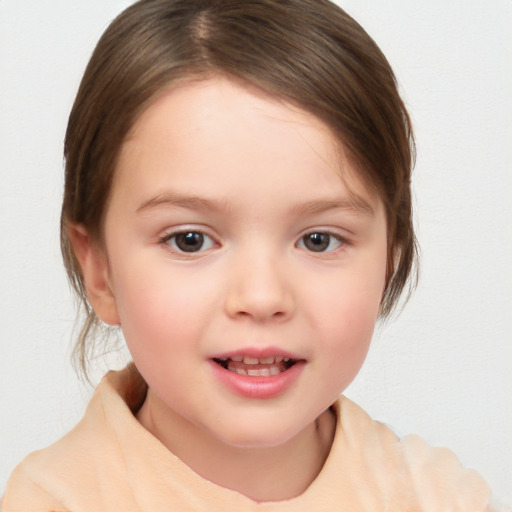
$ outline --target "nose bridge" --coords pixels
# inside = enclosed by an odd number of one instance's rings
[[[271,319],[280,320],[287,318],[292,314],[294,306],[293,290],[287,272],[286,256],[271,246],[262,244],[257,247],[249,246],[239,251],[232,263],[230,285],[227,296],[227,311],[230,316],[239,316],[250,317],[258,321],[266,321]]]

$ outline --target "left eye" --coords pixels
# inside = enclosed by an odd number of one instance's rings
[[[334,250],[341,246],[343,242],[341,238],[327,232],[312,232],[301,237],[297,244],[298,247],[313,252],[325,252]]]
[[[201,232],[195,231],[185,231],[168,236],[164,240],[171,248],[179,252],[191,253],[209,249],[215,245],[215,242],[207,235]]]

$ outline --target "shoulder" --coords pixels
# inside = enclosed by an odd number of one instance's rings
[[[104,435],[101,426],[103,422],[94,403],[97,398],[93,398],[82,420],[69,432],[63,437],[48,447],[34,452],[27,456],[15,469],[9,479],[3,500],[3,512],[48,510],[55,511],[70,510],[68,500],[71,495],[75,495],[80,488],[86,488],[87,484],[94,476],[94,470],[90,462],[97,457],[97,452],[104,443],[102,439]],[[96,440],[92,444],[91,439]]]
[[[427,509],[433,508],[435,503],[440,510],[441,505],[450,506],[454,503],[459,507],[455,510],[489,510],[491,499],[491,490],[483,478],[473,469],[464,468],[455,454],[449,449],[445,447],[431,447],[420,437],[416,435],[410,435],[401,439],[399,444],[410,478],[411,486],[416,494],[422,498],[422,504]]]
[[[5,493],[2,499],[2,505],[1,510],[4,512],[24,512],[28,510],[35,512],[42,511],[62,512],[66,510],[65,506],[60,502],[58,498],[46,489],[44,483],[40,481],[40,477],[44,476],[44,472],[40,473],[37,469],[38,465],[37,460],[39,452],[34,452],[16,467],[9,479]]]
[[[3,512],[50,510],[94,510],[98,504],[104,502],[102,490],[106,481],[115,481],[120,489],[125,485],[123,452],[119,437],[125,433],[132,440],[132,430],[138,431],[139,426],[129,407],[140,398],[135,392],[132,385],[133,381],[130,367],[122,372],[112,372],[105,377],[95,392],[81,421],[67,434],[49,447],[32,453],[17,466],[9,479],[3,501]]]
[[[464,468],[454,453],[447,448],[432,447],[416,434],[400,438],[387,426],[370,418],[366,412],[343,396],[338,403],[339,413],[339,422],[344,436],[347,436],[351,445],[359,446],[358,452],[372,479],[383,487],[382,495],[392,494],[420,510],[449,511],[490,511],[491,490],[483,478],[474,470]]]

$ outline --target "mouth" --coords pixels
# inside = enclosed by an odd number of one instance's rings
[[[261,358],[245,355],[236,355],[229,357],[212,358],[214,362],[226,370],[250,377],[268,377],[281,374],[294,366],[299,361],[292,358],[280,356],[260,357]]]

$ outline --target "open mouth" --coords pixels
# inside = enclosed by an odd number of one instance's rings
[[[277,356],[272,357],[259,358],[239,355],[230,357],[214,358],[214,362],[218,364],[225,369],[239,374],[254,377],[267,377],[277,375],[287,370],[296,364],[296,360],[286,357]]]

